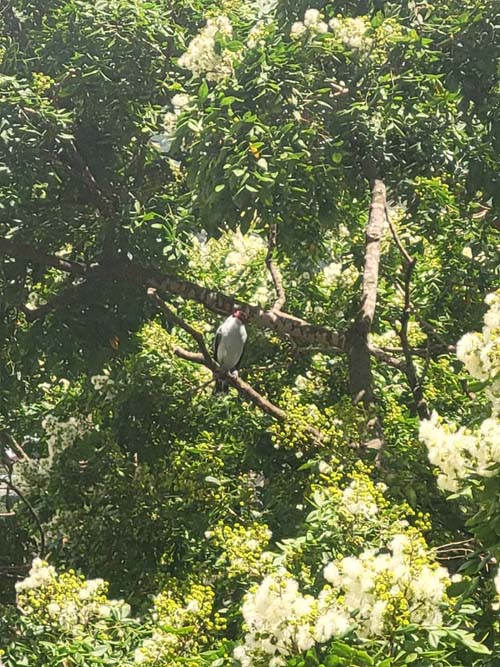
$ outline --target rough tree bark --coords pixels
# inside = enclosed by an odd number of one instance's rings
[[[366,407],[372,406],[374,399],[370,348],[368,339],[374,317],[377,299],[377,293],[380,257],[380,244],[382,236],[385,218],[386,198],[386,189],[383,181],[375,179],[373,186],[370,213],[365,236],[366,240],[365,251],[361,308],[356,319],[348,333],[346,343],[349,366],[349,380],[350,392],[355,404],[361,403]]]

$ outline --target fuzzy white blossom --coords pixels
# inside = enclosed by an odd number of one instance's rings
[[[181,109],[188,105],[191,99],[189,95],[185,93],[176,93],[172,98],[171,103],[175,109]]]
[[[245,645],[235,648],[234,657],[241,662],[242,667],[250,667],[260,660],[270,665],[285,665],[287,656],[292,655],[297,651],[303,652],[315,645],[314,630],[311,621],[316,602],[313,596],[301,594],[296,580],[284,570],[265,578],[257,588],[247,594],[242,607],[242,614],[248,631],[245,637]]]
[[[358,17],[354,18],[334,18],[329,21],[329,26],[337,38],[347,47],[353,50],[364,51],[368,50],[371,46],[372,42],[370,38],[366,37],[366,33],[369,26],[369,22],[367,18],[363,17]]]
[[[314,35],[320,33],[326,33],[328,30],[328,24],[322,20],[323,16],[319,10],[314,8],[310,8],[305,11],[303,21],[298,21],[292,24],[290,32],[291,39],[296,39],[306,34]]]
[[[325,569],[324,576],[342,595],[343,603],[350,614],[356,615],[356,619],[359,624],[358,635],[366,637],[372,637],[384,632],[388,623],[394,622],[390,615],[388,602],[392,600],[397,606],[398,602],[404,600],[402,608],[408,615],[409,621],[428,626],[441,623],[441,609],[450,580],[447,570],[430,561],[423,541],[407,534],[396,534],[389,545],[389,551],[376,554],[373,550],[367,550],[358,557],[351,556],[329,564]]]
[[[378,512],[378,506],[366,492],[365,487],[358,480],[354,480],[345,488],[342,493],[341,505],[345,511],[354,516],[358,516],[364,518],[374,517]]]
[[[439,469],[438,484],[443,490],[455,492],[459,490],[464,480],[471,474],[489,477],[496,473],[493,467],[500,465],[500,290],[484,299],[490,308],[484,317],[484,325],[481,333],[470,333],[463,336],[457,345],[457,356],[464,364],[468,372],[476,379],[489,383],[485,393],[491,404],[491,416],[474,429],[443,423],[435,412],[429,420],[422,422],[420,428],[420,438],[427,445],[429,461]]]
[[[56,572],[54,566],[49,566],[46,562],[39,558],[35,558],[32,562],[31,568],[27,577],[14,585],[17,593],[23,592],[27,590],[42,588],[47,586],[54,582],[56,576]]]
[[[300,21],[299,21],[292,23],[290,35],[293,38],[298,38],[305,34],[307,31],[307,29],[304,23]]]
[[[189,70],[195,78],[204,76],[210,81],[220,81],[232,75],[233,71],[233,63],[237,54],[226,49],[217,50],[216,45],[217,37],[231,38],[233,30],[231,23],[227,16],[222,15],[208,20],[206,24],[190,43],[187,50],[178,60],[178,65]]]
[[[343,634],[352,626],[357,626],[357,634],[364,638],[376,637],[397,626],[403,618],[423,626],[431,626],[441,623],[441,608],[446,599],[446,590],[450,582],[447,570],[437,565],[420,534],[410,531],[394,535],[386,550],[367,549],[358,556],[349,556],[328,564],[324,570],[324,577],[329,583],[315,596],[301,593],[298,582],[285,570],[280,570],[264,578],[259,585],[246,594],[242,608],[246,629],[244,644],[236,648],[233,655],[243,667],[285,665],[289,657],[305,652],[317,643],[323,643]]]

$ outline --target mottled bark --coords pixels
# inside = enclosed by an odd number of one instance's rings
[[[376,310],[378,280],[380,259],[380,244],[384,225],[386,201],[386,191],[384,183],[379,180],[375,180],[372,192],[370,213],[365,236],[366,241],[365,250],[361,307],[357,317],[348,334],[346,343],[349,363],[349,376],[350,392],[356,404],[361,402],[367,407],[373,403],[373,382],[371,364],[371,353],[368,339]]]

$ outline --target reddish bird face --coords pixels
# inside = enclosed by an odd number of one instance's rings
[[[244,323],[246,322],[247,318],[247,317],[246,313],[239,309],[235,309],[233,312],[233,317],[237,317],[239,319]]]

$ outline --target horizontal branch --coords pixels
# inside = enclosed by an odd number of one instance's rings
[[[91,266],[81,262],[66,260],[55,255],[48,255],[31,246],[0,237],[0,254],[8,255],[52,267],[71,274],[84,277],[97,276],[103,279],[126,281],[146,288],[150,287],[202,304],[209,310],[218,314],[231,314],[235,300],[246,310],[253,325],[262,329],[272,330],[281,336],[286,337],[325,349],[344,348],[344,336],[325,327],[313,325],[302,319],[286,313],[270,310],[265,310],[241,301],[234,295],[228,295],[218,291],[209,289],[187,280],[152,269],[147,268],[135,263],[125,261],[120,264],[106,267],[97,265]]]

